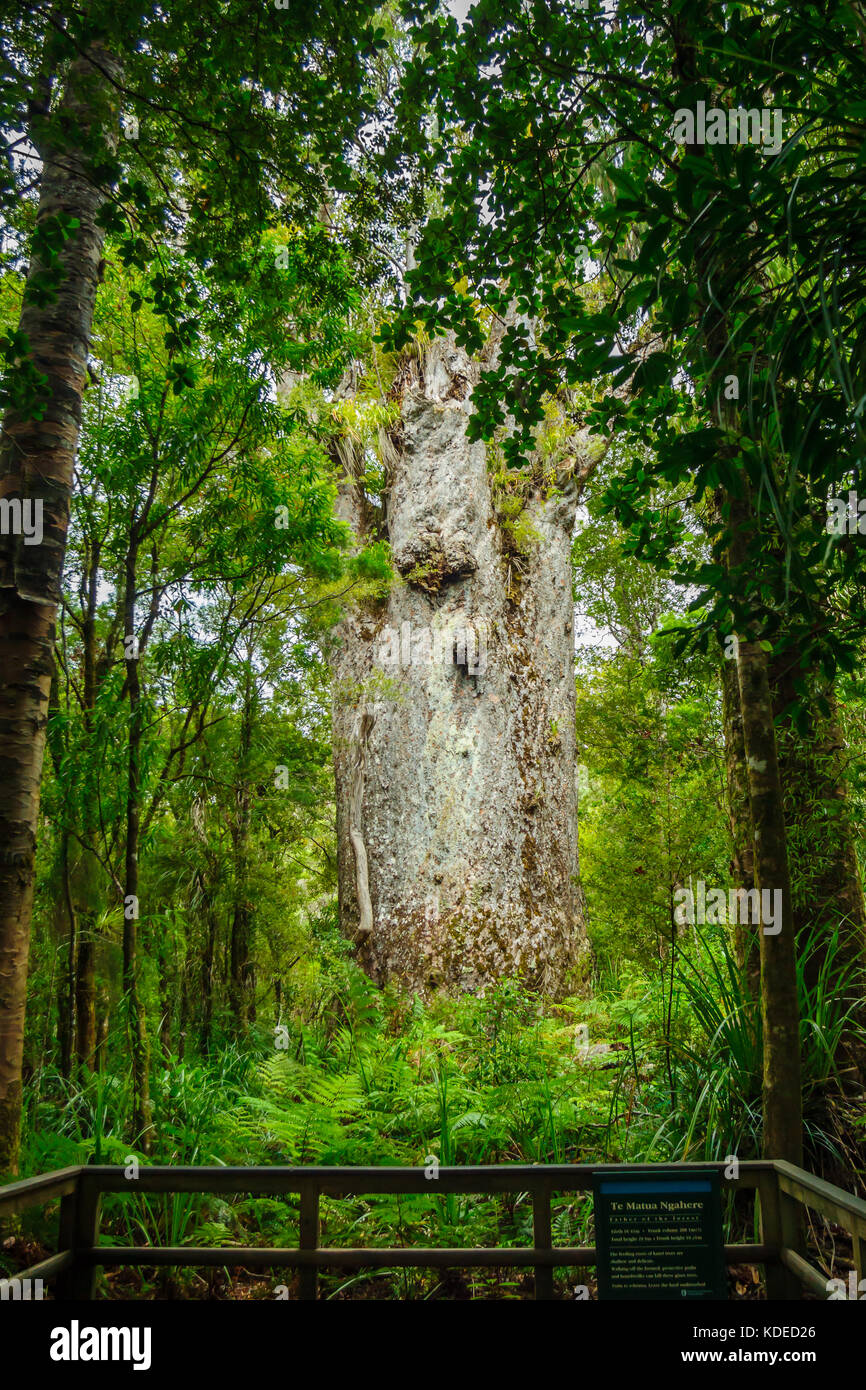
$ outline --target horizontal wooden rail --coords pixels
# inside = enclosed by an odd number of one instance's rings
[[[39,1205],[75,1192],[80,1174],[83,1170],[81,1166],[74,1166],[43,1175],[37,1176],[14,1182],[0,1188],[0,1217],[16,1214],[34,1205]]]
[[[22,1281],[28,1280],[32,1282],[39,1280],[46,1282],[56,1277],[72,1267],[74,1258],[72,1250],[64,1250],[38,1263],[7,1278]]]
[[[394,1247],[318,1248],[314,1250],[265,1247],[100,1247],[81,1253],[92,1264],[110,1266],[190,1266],[331,1268],[426,1267],[434,1268],[461,1267],[590,1267],[597,1263],[597,1247],[552,1247],[548,1250],[531,1247]],[[774,1259],[776,1253],[761,1244],[724,1246],[727,1264],[763,1263]]]
[[[552,1244],[550,1203],[554,1195],[588,1191],[596,1174],[653,1174],[659,1164],[580,1164],[572,1165],[499,1165],[439,1168],[437,1178],[428,1178],[422,1167],[141,1167],[133,1179],[120,1167],[98,1165],[73,1167],[0,1187],[0,1218],[61,1198],[60,1252],[12,1278],[55,1280],[57,1298],[93,1298],[97,1268],[138,1266],[288,1268],[299,1270],[299,1297],[316,1298],[318,1273],[329,1269],[486,1267],[535,1269],[536,1298],[553,1298],[552,1270],[595,1266],[596,1247],[557,1247]],[[532,1198],[533,1246],[404,1248],[400,1247],[324,1248],[319,1245],[320,1198],[382,1194],[421,1195],[497,1194],[529,1194]],[[99,1244],[100,1201],[104,1194],[171,1193],[292,1195],[299,1198],[299,1243],[297,1248],[108,1246]],[[725,1263],[764,1265],[769,1298],[791,1297],[794,1285],[827,1296],[827,1279],[801,1256],[793,1238],[801,1205],[813,1207],[852,1232],[859,1271],[866,1246],[866,1202],[802,1170],[770,1159],[741,1161],[736,1178],[724,1178],[726,1188],[755,1190],[761,1206],[762,1243],[725,1245]],[[683,1163],[663,1166],[687,1174],[714,1168],[724,1175],[728,1170],[724,1163]]]
[[[797,1252],[787,1248],[783,1248],[780,1253],[781,1262],[799,1281],[805,1288],[823,1298],[827,1299],[827,1277],[812,1266],[801,1256]]]
[[[817,1176],[800,1169],[786,1162],[779,1161],[775,1166],[781,1191],[797,1199],[800,1203],[814,1208],[829,1219],[851,1230],[856,1230],[862,1237],[866,1237],[866,1201],[852,1194],[848,1194]]]
[[[591,1189],[594,1174],[629,1172],[638,1175],[656,1172],[659,1165],[646,1164],[540,1165],[504,1165],[440,1167],[437,1179],[427,1178],[423,1167],[223,1167],[141,1166],[135,1179],[126,1178],[123,1167],[89,1166],[84,1170],[103,1192],[183,1192],[247,1194],[301,1193],[310,1187],[325,1196],[389,1194],[486,1194],[546,1189],[552,1192],[577,1192]],[[741,1163],[738,1178],[729,1180],[730,1188],[755,1188],[762,1172],[773,1176],[773,1162],[757,1160]],[[686,1174],[715,1168],[723,1174],[726,1163],[683,1163],[670,1166]],[[0,1187],[0,1209],[2,1213],[3,1191]]]
[[[314,1250],[238,1247],[224,1248],[194,1247],[100,1247],[87,1253],[89,1258],[96,1265],[123,1266],[176,1265],[265,1268],[271,1266],[303,1269],[409,1267],[425,1268],[476,1267],[588,1266],[595,1263],[595,1248],[565,1247],[539,1250],[534,1247],[501,1247],[490,1248],[402,1247],[318,1248]]]
[[[780,1193],[801,1205],[813,1208],[828,1220],[833,1221],[848,1231],[852,1238],[853,1258],[858,1289],[866,1277],[866,1201],[852,1194],[848,1194],[821,1178],[784,1161],[778,1161],[775,1165]],[[825,1298],[827,1294],[827,1278],[805,1262],[796,1252],[782,1250],[782,1260],[796,1277],[814,1292],[819,1292],[819,1282]],[[785,1253],[794,1256],[794,1263],[785,1261]]]

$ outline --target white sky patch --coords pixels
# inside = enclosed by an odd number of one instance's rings
[[[468,16],[469,12],[473,5],[474,0],[446,0],[446,7],[449,13],[457,20],[458,24],[462,27]]]

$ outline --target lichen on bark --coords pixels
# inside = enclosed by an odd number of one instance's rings
[[[503,976],[516,976],[556,997],[576,988],[588,959],[578,875],[573,628],[570,552],[577,488],[564,476],[554,488],[530,468],[522,482],[520,547],[496,506],[496,488],[484,444],[466,439],[472,392],[480,367],[447,340],[435,342],[404,364],[399,376],[400,420],[393,432],[382,520],[398,575],[385,600],[347,608],[333,633],[334,725],[341,919],[345,933],[359,942],[359,959],[376,980],[396,979],[422,994],[439,987],[474,991]],[[340,510],[363,541],[369,509],[351,468],[341,489]],[[363,841],[372,923],[369,932],[358,871],[358,836]],[[358,808],[358,761],[363,763],[363,798]]]

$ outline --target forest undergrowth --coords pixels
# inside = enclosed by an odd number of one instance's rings
[[[430,1176],[430,1194],[321,1199],[321,1243],[331,1247],[532,1245],[532,1194],[438,1196],[436,1165],[629,1163],[715,1160],[731,1164],[760,1154],[760,1014],[722,932],[693,930],[654,973],[629,963],[599,981],[593,994],[546,1002],[511,979],[478,996],[409,998],[392,987],[381,991],[358,969],[331,916],[318,922],[318,955],[276,1024],[257,1023],[242,1042],[215,1034],[210,1057],[164,1053],[153,1060],[153,1133],[149,1154],[130,1142],[130,1075],[120,1064],[69,1083],[50,1061],[31,1079],[22,1166],[24,1176],[79,1163],[134,1164],[422,1166]],[[133,1178],[128,1193],[104,1197],[101,1240],[106,1244],[293,1246],[298,1243],[298,1202],[294,1197],[135,1194]],[[811,990],[801,974],[806,1128],[809,1166],[829,1174],[859,1160],[844,1144],[857,1117],[838,1115],[833,1058],[847,1008],[831,967]],[[531,1298],[532,1271],[385,1270],[330,1272],[319,1280],[324,1298]],[[296,1285],[290,1272],[155,1270],[101,1272],[102,1293],[109,1297],[293,1297]],[[52,1251],[56,1206],[26,1216],[0,1250],[0,1269],[6,1275]],[[593,1244],[592,1194],[559,1193],[553,1197],[553,1243],[572,1247]],[[755,1205],[730,1191],[724,1200],[727,1241],[758,1241]],[[814,1254],[830,1275],[846,1266],[845,1238],[825,1224],[809,1231]],[[734,1296],[761,1297],[758,1272],[738,1266],[730,1274]],[[593,1296],[578,1271],[561,1269],[556,1280],[560,1297]]]

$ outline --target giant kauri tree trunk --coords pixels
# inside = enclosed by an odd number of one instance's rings
[[[340,909],[344,930],[358,942],[359,958],[375,980],[395,979],[421,993],[440,987],[473,991],[509,975],[556,996],[576,987],[588,957],[578,876],[573,609],[570,550],[581,469],[568,459],[553,486],[528,466],[519,494],[506,478],[509,506],[503,510],[485,444],[466,439],[471,393],[480,368],[452,345],[440,340],[405,361],[399,382],[400,424],[393,436],[384,504],[373,508],[349,467],[340,506],[362,540],[385,535],[398,577],[385,601],[360,603],[346,612],[336,632],[333,651],[335,760],[338,816]]]

